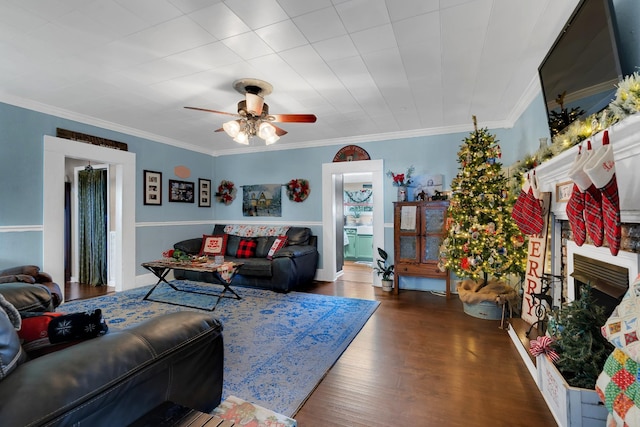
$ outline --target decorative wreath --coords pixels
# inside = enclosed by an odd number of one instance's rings
[[[291,201],[298,202],[302,202],[307,199],[310,192],[310,188],[308,180],[302,179],[293,179],[286,184],[286,188],[288,197]]]
[[[232,181],[222,180],[219,186],[215,195],[218,202],[228,205],[232,203],[236,196],[237,190],[233,182]]]

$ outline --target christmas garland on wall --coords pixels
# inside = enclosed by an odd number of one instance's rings
[[[232,203],[236,196],[237,190],[233,182],[232,181],[222,180],[218,187],[217,191],[215,195],[218,202],[223,204],[228,205]]]
[[[288,198],[292,201],[297,202],[302,202],[308,198],[310,192],[310,188],[308,180],[304,179],[292,179],[285,185]]]

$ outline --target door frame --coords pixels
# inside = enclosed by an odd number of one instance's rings
[[[347,173],[371,173],[373,197],[373,236],[374,258],[378,247],[384,248],[384,181],[383,160],[370,160],[326,163],[322,165],[322,222],[323,226],[322,247],[322,269],[318,270],[317,279],[324,281],[335,281],[338,277],[336,258],[336,217],[337,213],[335,207],[336,203],[334,190],[336,181],[335,176]],[[381,285],[379,277],[372,272],[373,283],[377,286]]]
[[[135,288],[136,280],[136,239],[135,214],[136,192],[136,153],[108,148],[56,137],[44,135],[43,213],[43,270],[55,277],[64,278],[64,198],[65,158],[83,159],[96,163],[106,163],[112,165],[115,176],[115,200],[113,224],[115,231],[115,242],[113,268],[116,292]]]

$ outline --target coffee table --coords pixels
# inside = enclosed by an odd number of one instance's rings
[[[244,264],[231,262],[216,263],[212,261],[206,262],[181,262],[169,260],[158,260],[140,264],[145,268],[153,273],[158,279],[157,283],[150,289],[143,299],[158,302],[185,307],[202,309],[203,308],[191,305],[166,301],[155,300],[150,297],[154,290],[162,283],[169,285],[175,291],[180,292],[213,296],[218,297],[214,306],[208,311],[214,311],[222,297],[223,298],[242,299],[231,287],[231,283],[239,267]],[[175,269],[180,269],[190,271],[213,273],[224,288],[221,292],[217,293],[204,292],[185,289],[181,289],[166,280],[168,273]],[[224,295],[229,292],[233,295]]]

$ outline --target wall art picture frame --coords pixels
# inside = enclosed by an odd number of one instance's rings
[[[144,170],[144,189],[143,193],[144,201],[144,205],[154,205],[158,206],[162,205],[162,173],[157,171]]]
[[[198,206],[201,207],[211,207],[211,195],[212,197],[211,188],[211,180],[199,178],[198,183],[199,193]]]
[[[188,181],[173,180],[169,179],[169,201],[172,202],[190,203],[194,203],[195,193],[195,183]]]

